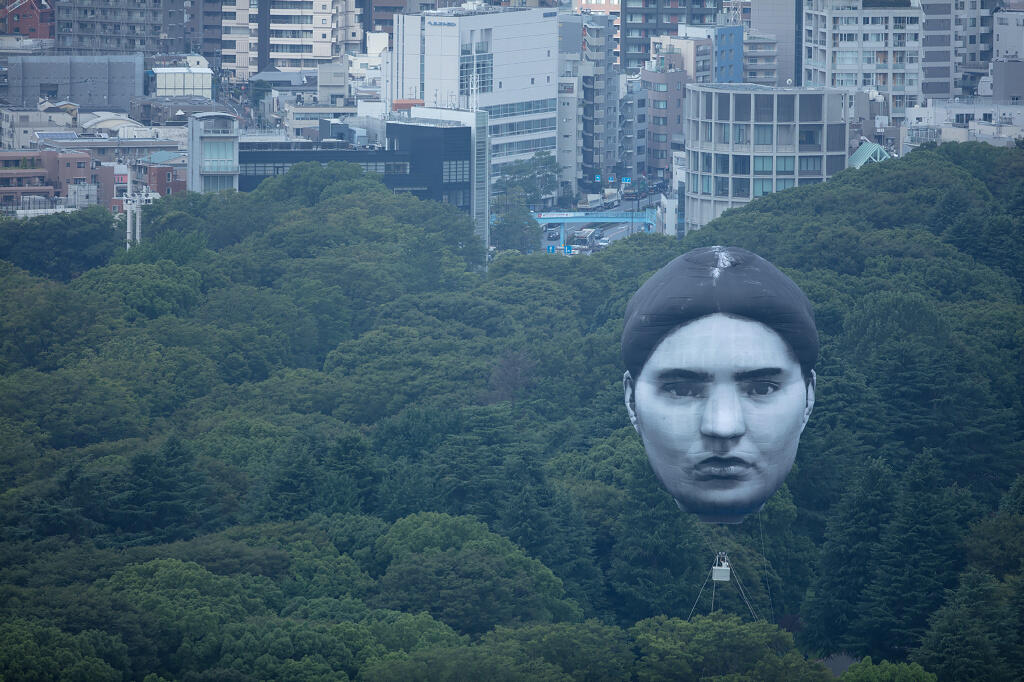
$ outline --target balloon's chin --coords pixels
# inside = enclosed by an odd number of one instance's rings
[[[675,499],[676,504],[682,511],[696,515],[699,521],[706,523],[729,524],[738,524],[743,522],[748,515],[759,511],[763,508],[764,503],[757,504],[755,507],[738,509],[734,508],[721,508],[717,509],[705,508],[693,508],[688,506],[679,500]]]

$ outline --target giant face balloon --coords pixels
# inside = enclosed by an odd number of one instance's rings
[[[810,303],[793,281],[761,257],[736,247],[708,247],[688,252],[662,268],[636,292],[627,308],[622,341],[625,399],[630,418],[643,441],[653,471],[681,508],[708,522],[737,523],[760,507],[783,483],[793,464],[800,436],[813,407],[818,339]]]

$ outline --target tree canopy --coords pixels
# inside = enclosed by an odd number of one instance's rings
[[[253,680],[282,679],[820,680],[830,677],[818,658],[841,652],[860,660],[843,677],[850,680],[1019,679],[1024,676],[1024,438],[1023,296],[1024,150],[947,144],[838,174],[827,183],[764,196],[680,240],[640,233],[588,258],[506,253],[487,266],[469,218],[449,206],[394,194],[354,165],[299,164],[250,193],[172,195],[145,208],[143,243],[125,252],[111,215],[99,209],[0,224],[0,678],[9,679]],[[619,339],[626,300],[653,271],[690,248],[719,243],[745,247],[778,264],[806,291],[815,308],[821,341],[816,404],[787,484],[743,524],[711,527],[682,514],[656,481],[622,405]],[[715,551],[728,551],[737,581],[701,592]]]

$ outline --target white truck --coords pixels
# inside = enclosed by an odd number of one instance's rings
[[[622,197],[620,190],[613,188],[605,188],[603,195],[603,208],[610,209],[618,207],[620,204]]]
[[[600,194],[588,194],[578,202],[578,209],[582,211],[595,211],[600,210],[604,207],[603,200],[603,196]]]

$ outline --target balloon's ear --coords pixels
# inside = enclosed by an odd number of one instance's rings
[[[639,429],[635,405],[635,388],[633,378],[628,370],[624,372],[623,379],[624,399],[630,421],[633,426],[639,433]]]
[[[806,425],[812,412],[815,400],[816,380],[816,375],[813,369],[811,370],[809,379],[806,385],[806,392],[805,407],[803,417],[803,421],[801,427],[801,432]]]

